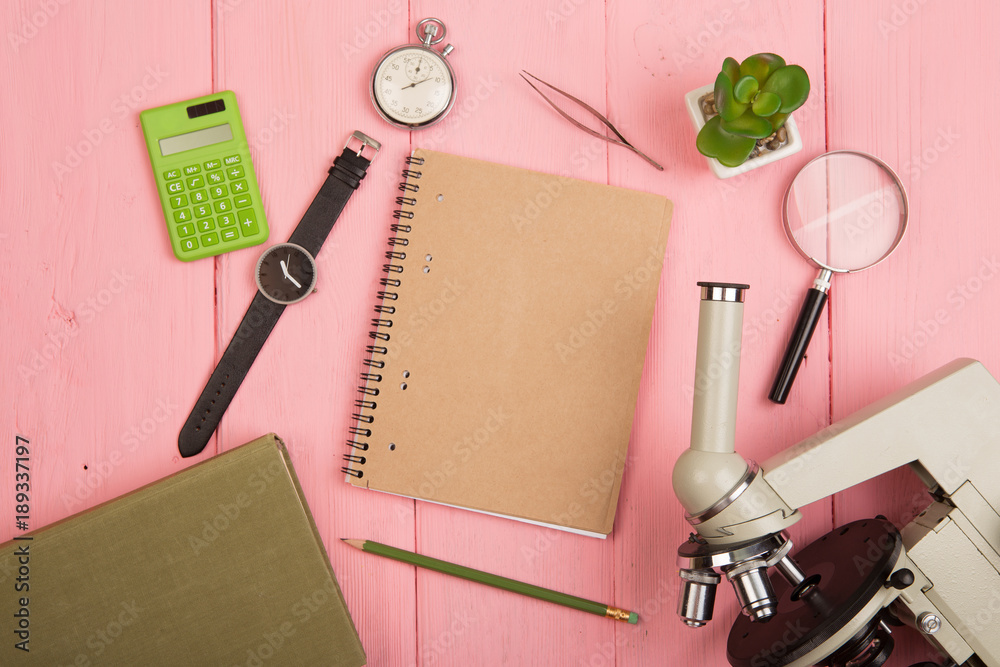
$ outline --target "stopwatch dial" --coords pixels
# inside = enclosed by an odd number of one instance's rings
[[[373,88],[376,103],[385,115],[399,123],[409,125],[419,125],[431,122],[447,109],[453,93],[453,81],[448,67],[437,53],[419,48],[405,48],[390,53],[378,66],[374,75]]]

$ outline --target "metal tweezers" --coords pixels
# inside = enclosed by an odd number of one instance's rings
[[[565,92],[529,73],[522,69],[521,77],[553,107],[560,115],[577,127],[598,138],[629,149],[644,159],[657,169],[663,171],[663,167],[633,145],[611,124],[609,120],[595,109],[581,100]],[[584,125],[565,112],[526,77],[530,77],[535,80],[576,103],[588,111],[615,134],[617,139],[596,131]]]

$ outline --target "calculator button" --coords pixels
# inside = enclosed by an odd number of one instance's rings
[[[238,154],[224,158],[224,165],[228,166],[237,164],[241,162],[241,158]]]
[[[222,165],[221,160],[217,159],[205,161],[204,166],[207,172],[208,171],[219,169]]]
[[[188,251],[196,250],[199,247],[197,239],[191,238],[181,241],[181,246],[183,250]]]
[[[178,211],[174,211],[174,218],[175,222],[186,222],[192,219],[191,211],[188,209],[183,209]]]
[[[241,180],[231,183],[231,189],[233,194],[248,193],[248,185],[246,180]]]
[[[226,170],[229,179],[233,180],[244,177],[245,173],[243,166],[234,166],[236,167],[231,167]]]
[[[193,206],[195,217],[200,218],[209,217],[212,213],[212,207],[208,204],[201,204]]]
[[[234,213],[225,213],[217,217],[219,227],[226,227],[234,225],[236,222],[236,217]]]
[[[203,235],[200,237],[203,245],[208,246],[215,245],[219,243],[219,237],[217,233],[213,232],[213,233]]]
[[[178,167],[164,172],[164,180],[173,180],[181,177],[181,171]]]
[[[191,203],[203,203],[208,201],[208,195],[206,190],[199,190],[191,193]]]
[[[221,170],[210,172],[211,173],[206,174],[207,182],[211,185],[219,184],[224,182],[225,178],[224,174]]]
[[[207,232],[215,229],[215,222],[210,218],[205,219],[197,221],[199,232]]]
[[[249,195],[242,195],[234,198],[234,201],[237,208],[242,208],[250,206],[252,203],[251,199]]]
[[[248,210],[239,211],[239,226],[243,237],[253,236],[260,232],[253,210],[249,209]]]
[[[168,184],[167,189],[169,193],[178,193],[184,191],[184,185],[183,181],[175,181]]]
[[[219,185],[211,188],[210,187],[210,191],[212,198],[217,198],[224,197],[228,195],[228,191],[225,185]]]
[[[186,206],[188,204],[188,200],[187,195],[182,194],[170,197],[172,208],[178,208],[182,206]]]
[[[217,213],[221,213],[229,211],[233,209],[233,204],[227,199],[223,199],[214,202],[214,208]]]
[[[194,165],[186,166],[184,169],[184,175],[191,175],[199,173],[201,171],[201,167],[196,164]]]
[[[220,236],[222,241],[226,242],[236,240],[240,237],[236,229],[227,229],[222,231]]]
[[[192,189],[204,187],[205,183],[205,180],[203,176],[197,175],[199,176],[194,176],[187,179],[187,186]]]
[[[177,232],[179,237],[183,238],[184,237],[190,236],[195,233],[195,228],[193,223],[187,223],[177,227]]]

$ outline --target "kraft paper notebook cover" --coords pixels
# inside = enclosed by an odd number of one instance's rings
[[[612,529],[667,239],[672,203],[663,197],[418,149],[407,161],[379,294],[344,471],[353,485],[604,537]]]
[[[322,543],[282,442],[272,434],[203,462],[146,487],[42,529],[0,546],[0,610],[4,639],[0,646],[0,665],[335,665],[353,667],[365,664],[365,656]],[[15,592],[13,584],[23,549],[27,549],[28,591]],[[28,653],[15,647],[22,639],[14,635],[23,608],[28,609]]]

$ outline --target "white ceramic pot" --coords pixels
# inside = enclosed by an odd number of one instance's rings
[[[802,140],[793,117],[789,115],[784,126],[787,132],[787,143],[776,150],[767,152],[748,160],[738,167],[727,167],[714,158],[706,158],[713,173],[721,180],[745,173],[749,171],[792,155],[799,152],[803,148]],[[710,84],[692,91],[685,95],[685,104],[695,128],[696,135],[706,123],[699,104],[700,99],[714,90],[714,84]]]

